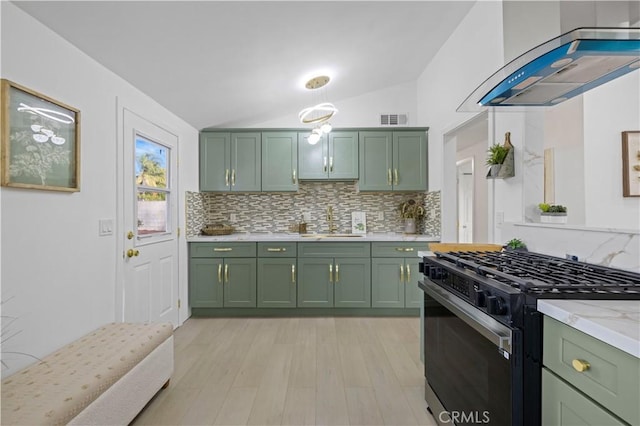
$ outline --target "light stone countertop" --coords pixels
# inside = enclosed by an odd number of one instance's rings
[[[314,236],[318,234],[305,234],[306,236],[296,233],[235,233],[235,234],[219,236],[195,236],[187,237],[187,242],[265,242],[274,241],[305,242],[330,241],[353,242],[436,242],[440,240],[440,237],[436,237],[418,234],[386,233],[367,233],[362,236],[352,237],[348,237]]]
[[[538,311],[615,347],[636,357],[640,358],[640,300],[538,300]]]

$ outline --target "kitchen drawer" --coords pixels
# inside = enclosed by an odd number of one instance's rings
[[[428,242],[372,242],[372,257],[417,257],[418,251],[428,251]]]
[[[257,247],[258,251],[258,257],[296,257],[297,253],[297,244],[294,242],[260,242]]]
[[[220,242],[210,243],[201,243],[190,243],[190,258],[201,257],[215,258],[222,257],[256,257],[256,242],[242,242],[224,243]]]
[[[611,414],[596,403],[556,376],[546,368],[542,368],[542,425],[549,426],[574,426],[578,425],[593,426],[626,425],[622,421]]]
[[[370,243],[340,242],[315,242],[311,243],[298,243],[298,257],[370,257],[371,249]]]
[[[571,327],[545,315],[544,325],[543,364],[552,371],[613,413],[629,423],[636,425],[640,424],[640,385],[640,359],[620,350]],[[574,361],[587,362],[590,366],[580,373],[573,365]]]

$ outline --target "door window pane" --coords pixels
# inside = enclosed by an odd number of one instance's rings
[[[152,141],[137,134],[135,146],[135,173],[137,232],[138,237],[151,237],[172,232],[170,228],[169,208],[171,199],[171,190],[169,182],[169,172],[170,148]]]
[[[136,185],[141,186],[157,188],[167,188],[168,175],[167,170],[168,149],[162,145],[153,142],[138,136],[136,139],[135,171],[136,179]]]
[[[139,190],[137,194],[137,228],[139,236],[143,236],[158,233],[164,233],[168,232],[167,226],[168,220],[168,194],[164,192],[142,191]]]

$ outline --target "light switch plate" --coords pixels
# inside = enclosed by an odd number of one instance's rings
[[[114,226],[113,221],[112,219],[100,219],[99,222],[99,236],[105,236],[112,235]]]
[[[384,213],[383,211],[379,211],[377,215],[377,220],[382,221],[384,221]]]
[[[497,211],[495,215],[495,219],[496,225],[503,225],[504,221],[504,212],[500,211]]]

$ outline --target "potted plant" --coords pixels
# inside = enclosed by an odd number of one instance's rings
[[[504,248],[508,250],[523,251],[527,251],[527,249],[526,245],[522,240],[515,238],[510,240],[504,245]]]
[[[541,213],[541,222],[546,223],[563,224],[567,223],[567,207],[560,205],[556,205],[545,203],[540,203],[538,207]]]
[[[495,143],[488,149],[488,153],[486,163],[490,168],[489,176],[497,176],[504,161],[508,153],[509,148],[503,145]]]
[[[420,220],[424,217],[425,213],[424,207],[420,205],[413,199],[408,199],[408,200],[401,202],[398,208],[399,213],[400,211],[400,216],[404,221],[405,228],[404,232],[408,234],[412,234],[416,233],[416,221]]]

